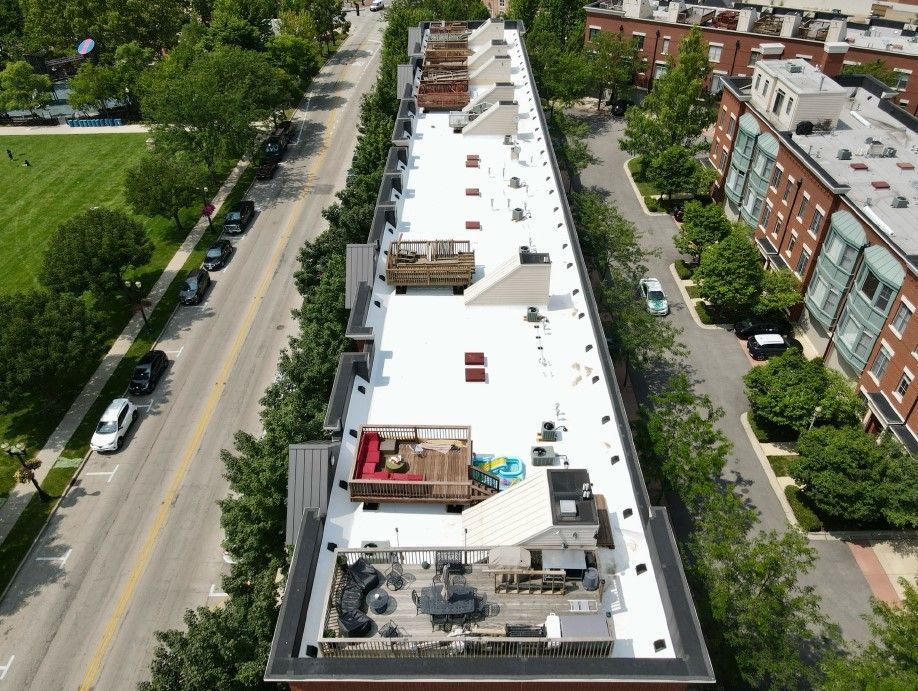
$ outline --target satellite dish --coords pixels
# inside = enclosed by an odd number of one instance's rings
[[[82,55],[86,55],[90,53],[94,48],[95,44],[94,40],[90,38],[86,38],[78,44],[77,49],[78,54]]]

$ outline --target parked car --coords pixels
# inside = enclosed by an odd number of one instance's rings
[[[763,360],[775,355],[779,355],[790,348],[798,346],[782,335],[776,334],[761,334],[751,336],[747,342],[747,348],[751,357],[756,360]]]
[[[129,386],[130,393],[136,395],[151,393],[157,385],[159,380],[168,367],[169,361],[165,353],[160,350],[151,350],[141,358],[135,367]]]
[[[647,311],[652,314],[660,316],[666,316],[669,312],[669,305],[661,284],[659,280],[655,278],[645,278],[640,280],[639,284],[639,288],[641,295],[645,302]]]
[[[375,12],[383,10],[385,6],[383,0],[373,0],[370,7],[370,12]]]
[[[185,280],[179,295],[179,300],[182,304],[189,305],[196,305],[201,302],[211,282],[208,272],[205,269],[199,268],[191,270]]]
[[[252,220],[255,213],[255,206],[253,201],[249,200],[243,200],[232,205],[230,209],[224,217],[223,230],[226,233],[239,233],[243,232]]]
[[[788,335],[792,331],[791,326],[788,322],[780,320],[764,319],[750,317],[736,322],[734,325],[734,333],[738,338],[745,339],[755,335],[770,334]]]
[[[233,246],[227,239],[221,239],[216,242],[208,249],[203,262],[204,269],[211,271],[223,268],[226,264],[233,251]]]
[[[271,135],[262,143],[261,158],[261,162],[273,161],[276,162],[280,161],[287,147],[288,143],[287,137],[282,137]]]
[[[611,105],[611,114],[615,117],[623,117],[627,111],[633,104],[628,99],[616,99]]]
[[[91,449],[98,452],[115,451],[120,450],[123,445],[125,436],[130,427],[136,420],[138,414],[136,406],[124,397],[112,401],[103,413],[90,442]]]
[[[285,147],[288,145],[293,136],[294,131],[292,121],[286,120],[280,123],[271,135],[282,139]]]
[[[273,178],[279,162],[275,160],[266,160],[257,167],[255,177],[259,180],[265,180]]]

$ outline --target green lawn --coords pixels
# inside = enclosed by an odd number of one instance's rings
[[[650,182],[644,181],[640,174],[640,157],[637,157],[627,162],[630,173],[642,196],[655,196],[660,194],[659,190]]]

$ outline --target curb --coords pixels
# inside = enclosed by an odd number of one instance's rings
[[[624,172],[645,215],[654,217],[665,216],[669,216],[668,212],[650,212],[647,208],[644,202],[643,196],[637,186],[632,177],[628,164],[638,157],[633,157],[630,159],[626,160],[623,166]]]
[[[753,432],[748,420],[748,413],[745,412],[740,415],[740,422],[748,438],[756,456],[765,473],[770,485],[776,496],[789,524],[799,529],[799,525],[781,486],[770,464],[764,454],[758,441]]]
[[[694,307],[695,299],[689,296],[685,287],[685,282],[679,276],[675,268],[675,264],[670,264],[669,267],[670,272],[675,281],[689,312],[692,319],[698,328],[708,330],[725,330],[720,325],[706,325],[701,322]]]

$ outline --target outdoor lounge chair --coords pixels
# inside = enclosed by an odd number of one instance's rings
[[[390,568],[386,576],[386,587],[391,590],[397,591],[403,588],[405,584],[403,572],[403,566],[399,560],[397,553],[393,552],[390,558]]]
[[[341,632],[344,637],[361,637],[366,635],[372,628],[372,623],[369,617],[359,610],[352,613],[339,614],[338,622]]]
[[[355,563],[348,567],[347,572],[349,577],[361,590],[363,595],[365,595],[379,584],[380,578],[379,572],[365,558],[361,557]]]

